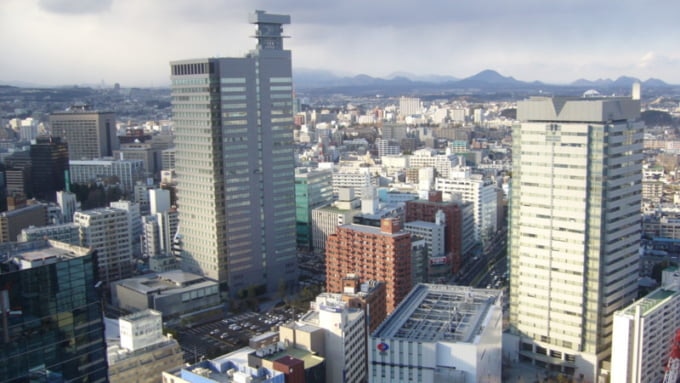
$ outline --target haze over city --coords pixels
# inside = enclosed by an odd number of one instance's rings
[[[558,2],[485,0],[480,2],[407,2],[346,0],[321,4],[312,1],[178,0],[3,0],[0,4],[0,47],[5,57],[0,64],[0,83],[27,83],[39,85],[106,84],[120,83],[126,86],[169,86],[169,60],[181,58],[222,56],[241,57],[253,47],[253,40],[241,38],[253,34],[253,26],[242,21],[254,8],[292,15],[292,24],[286,28],[285,48],[294,52],[292,67],[328,70],[340,75],[366,74],[377,77],[388,77],[400,73],[443,75],[464,78],[488,68],[520,80],[564,84],[583,78],[591,80],[632,76],[642,79],[657,78],[672,84],[680,84],[680,55],[675,48],[680,26],[674,19],[680,10],[680,3],[667,1],[578,1]]]

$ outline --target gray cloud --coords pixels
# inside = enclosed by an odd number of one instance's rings
[[[46,11],[59,14],[87,14],[98,13],[109,10],[111,7],[113,0],[38,0],[39,7]]]
[[[584,0],[555,1],[535,0],[489,0],[459,1],[423,0],[416,2],[401,0],[349,0],[322,2],[314,0],[11,0],[0,0],[0,49],[7,57],[20,58],[1,63],[2,80],[44,77],[46,83],[116,81],[127,84],[166,83],[168,62],[182,58],[242,55],[255,46],[247,15],[256,9],[291,15],[292,23],[284,27],[284,33],[292,37],[284,43],[293,53],[293,65],[298,68],[326,69],[338,73],[383,76],[396,72],[468,76],[488,68],[519,79],[552,82],[568,82],[580,78],[616,77],[626,75],[643,78],[654,77],[680,84],[680,72],[676,70],[680,55],[676,49],[680,26],[674,19],[680,12],[680,1]],[[68,41],[78,35],[78,45],[56,45],[53,41]],[[72,18],[73,14],[97,15],[93,17]],[[34,21],[30,29],[25,27],[26,19]],[[42,64],[46,59],[50,62],[48,72]],[[88,54],[82,55],[86,45]]]

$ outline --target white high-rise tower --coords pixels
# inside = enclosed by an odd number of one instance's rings
[[[550,98],[540,97],[518,102],[518,124],[513,129],[513,177],[511,190],[509,236],[510,272],[510,331],[516,338],[518,360],[567,374],[594,383],[601,373],[606,373],[611,352],[614,312],[628,305],[636,298],[640,233],[641,177],[643,126],[640,121],[640,101],[628,98]]]

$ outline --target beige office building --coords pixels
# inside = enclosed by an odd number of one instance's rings
[[[569,375],[587,382],[595,382],[609,375],[614,313],[636,299],[639,262],[643,127],[640,119],[640,101],[628,98],[558,98],[536,97],[518,103],[518,123],[513,128],[513,176],[510,194],[509,250],[510,262],[510,332],[515,338],[514,343],[505,342],[504,353],[512,359],[530,363],[538,367]],[[514,356],[507,354],[514,349]]]
[[[116,118],[114,112],[93,110],[88,104],[78,104],[70,107],[67,111],[50,114],[50,121],[52,134],[61,138],[68,144],[69,160],[89,160],[112,156],[114,150],[118,149],[119,143],[116,132]]]

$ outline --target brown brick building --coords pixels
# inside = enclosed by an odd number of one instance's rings
[[[398,220],[387,218],[381,220],[381,228],[354,224],[339,226],[336,233],[328,237],[326,249],[327,279],[327,292],[342,293],[345,287],[345,277],[349,274],[357,275],[363,283],[372,280],[385,282],[385,301],[386,313],[391,313],[412,288],[411,271],[411,234],[402,230]]]
[[[463,240],[462,236],[463,216],[463,210],[458,202],[442,202],[442,191],[435,191],[430,192],[428,200],[406,201],[405,222],[419,221],[434,222],[437,211],[442,210],[444,214],[446,223],[445,236],[445,252],[451,264],[451,272],[454,274],[458,272],[462,265]]]

